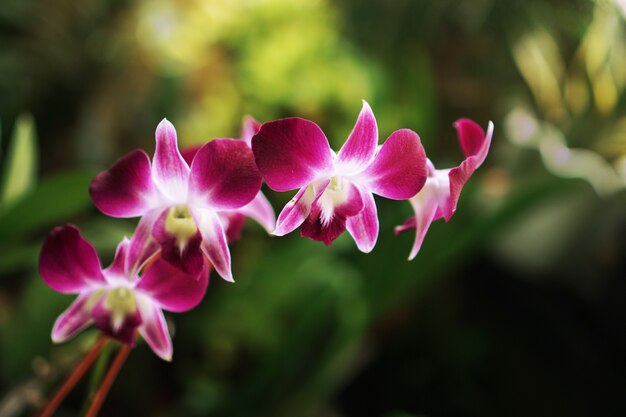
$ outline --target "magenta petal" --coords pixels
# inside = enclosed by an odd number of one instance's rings
[[[203,207],[221,210],[233,209],[241,207],[250,202],[260,190],[261,184],[261,178],[254,161],[254,157],[250,149],[244,142],[230,139],[215,139],[201,148],[196,155],[192,164],[189,188],[190,197],[193,202]]]
[[[194,276],[188,274],[163,259],[158,259],[155,263],[150,266],[143,274],[139,283],[136,288],[137,291],[150,297],[160,304],[163,309],[175,312],[181,312],[189,310],[195,307],[203,298],[208,285],[208,272],[205,264],[202,272]]]
[[[251,218],[261,225],[269,234],[274,230],[276,223],[276,217],[273,209],[270,203],[261,191],[259,192],[251,202],[237,210],[237,212]]]
[[[148,300],[140,300],[138,302],[139,311],[142,318],[142,324],[139,328],[139,332],[156,355],[167,361],[171,361],[173,353],[173,348],[167,325],[162,310],[153,303]]]
[[[279,236],[283,236],[291,232],[301,225],[309,215],[313,198],[310,196],[305,196],[305,192],[312,194],[312,190],[307,186],[300,189],[296,194],[285,206],[279,215],[277,220],[276,227],[272,234]]]
[[[57,227],[49,234],[44,242],[39,259],[39,271],[46,284],[54,290],[63,293],[79,293],[105,283],[98,256],[92,245],[81,236],[79,231],[73,224],[62,227]]]
[[[394,228],[394,232],[396,236],[402,233],[416,229],[416,221],[415,216],[411,216],[404,221],[402,225],[397,226]]]
[[[490,145],[493,132],[493,123],[489,122],[487,135],[478,124],[469,119],[458,119],[454,125],[457,130],[459,141],[464,154],[467,157],[475,157],[477,166],[481,165],[485,159]]]
[[[140,269],[144,263],[160,249],[158,242],[153,238],[152,233],[155,222],[159,214],[160,210],[157,209],[152,211],[141,218],[130,240],[126,262],[126,276],[132,279]]]
[[[487,134],[475,123],[467,119],[461,119],[454,124],[457,128],[460,143],[466,158],[459,166],[450,170],[448,174],[450,187],[450,195],[445,205],[441,209],[444,217],[448,222],[456,209],[457,204],[462,188],[475,171],[484,161],[489,149],[493,132],[493,125],[490,121]]]
[[[432,189],[427,185],[419,194],[409,200],[416,215],[409,219],[401,226],[395,228],[396,234],[415,228],[415,240],[408,259],[413,260],[419,251],[429,228],[431,223],[435,220],[435,215],[437,211],[438,205],[437,197],[436,193],[431,192]]]
[[[181,154],[186,163],[187,163],[190,167],[192,163],[194,158],[198,151],[202,148],[202,144],[198,145],[196,145],[185,148],[181,151]]]
[[[227,242],[230,243],[234,242],[240,239],[242,230],[243,230],[245,224],[246,216],[242,214],[237,211],[223,211],[218,213],[218,215],[225,231]]]
[[[180,153],[178,148],[176,131],[174,127],[167,119],[163,119],[158,126],[156,130],[156,147],[153,160],[152,175],[155,182],[163,194],[164,194],[171,200],[177,202],[181,202],[185,200],[190,169]]]
[[[426,156],[418,135],[409,129],[402,129],[394,132],[385,142],[373,162],[366,170],[360,180],[374,193],[387,198],[399,200],[407,199],[415,195],[423,186],[427,177]]]
[[[56,343],[60,343],[70,339],[93,322],[89,300],[94,293],[86,293],[79,296],[57,319],[53,327],[52,334],[52,340]]]
[[[143,150],[135,150],[120,159],[109,169],[98,174],[91,183],[89,190],[91,198],[98,209],[109,216],[118,217],[134,217],[142,215],[158,202],[158,195],[152,180],[150,162],[149,158]]]
[[[369,253],[374,247],[376,243],[379,230],[379,222],[377,216],[377,208],[372,194],[359,189],[363,203],[363,209],[357,214],[347,219],[346,224],[346,228],[355,241],[359,250],[365,253]]]
[[[323,195],[314,201],[311,208],[311,212],[301,227],[301,235],[314,240],[323,241],[326,245],[330,245],[346,228],[346,219],[359,213],[364,207],[360,192],[353,184],[347,184],[348,190],[348,195],[345,201],[338,205],[333,205],[333,198],[327,194],[333,193],[332,189],[326,188]]]
[[[332,169],[332,159],[330,147],[327,139],[319,126],[309,120],[298,118],[287,118],[264,123],[258,133],[252,138],[252,147],[257,166],[269,187],[277,191],[286,191],[304,187],[326,172]]]
[[[231,258],[224,229],[218,217],[214,212],[207,210],[202,210],[195,215],[203,239],[202,244],[202,249],[215,269],[221,277],[230,282],[234,282],[231,269]]]
[[[374,157],[378,141],[378,131],[375,117],[370,107],[367,102],[363,101],[363,106],[356,123],[346,142],[338,153],[336,163],[340,170],[349,173],[361,171],[369,165]]]
[[[252,117],[250,116],[245,116],[242,125],[241,138],[250,148],[251,146],[252,137],[260,130],[261,124]]]
[[[129,253],[130,239],[124,238],[117,246],[115,255],[113,261],[109,267],[104,270],[106,276],[122,277],[127,278],[128,276],[127,263],[128,251]]]

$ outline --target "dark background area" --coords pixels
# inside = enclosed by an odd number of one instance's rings
[[[175,351],[172,364],[157,359],[142,341],[135,347],[105,403],[101,416],[327,416],[331,417],[502,416],[626,416],[625,244],[626,124],[625,110],[626,21],[619,1],[408,1],[321,1],[263,0],[116,1],[8,0],[0,12],[0,417],[32,415],[98,336],[93,329],[58,347],[49,340],[53,321],[73,300],[48,289],[37,274],[37,256],[44,237],[57,224],[72,222],[96,245],[105,266],[122,236],[131,234],[136,221],[106,218],[91,205],[86,189],[94,175],[130,150],[140,147],[152,154],[156,124],[165,116],[175,124],[182,147],[219,137],[238,137],[242,117],[248,113],[261,121],[296,115],[317,121],[337,150],[354,124],[363,98],[371,104],[379,125],[380,143],[395,129],[408,128],[418,131],[429,157],[438,168],[454,167],[462,161],[452,123],[467,116],[485,127],[491,119],[496,127],[488,159],[467,184],[452,221],[434,223],[416,260],[406,262],[413,235],[393,236],[393,228],[412,213],[408,203],[377,199],[381,231],[375,251],[365,256],[346,235],[329,247],[293,235],[272,238],[250,221],[241,240],[231,247],[236,284],[228,284],[213,273],[205,301],[192,312],[169,316]],[[90,385],[89,376],[64,403],[56,415],[80,415]],[[278,212],[291,195],[266,192]]]

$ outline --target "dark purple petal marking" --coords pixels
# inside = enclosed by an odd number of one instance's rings
[[[202,253],[201,246],[202,237],[187,206],[176,206],[163,211],[154,224],[152,229],[152,233],[161,250],[161,258],[165,260],[186,273],[194,276],[200,273],[205,266],[204,257]]]
[[[301,235],[317,241],[323,241],[326,245],[330,245],[346,228],[346,221],[349,217],[354,216],[360,212],[363,208],[363,203],[360,193],[354,185],[350,184],[343,185],[349,188],[347,198],[343,203],[331,207],[329,202],[325,200],[331,196],[323,195],[312,204],[311,211],[309,215],[301,227]],[[323,193],[332,193],[333,191],[328,188]]]
[[[115,323],[113,312],[106,307],[106,299],[111,294],[105,294],[101,300],[97,302],[93,309],[93,316],[95,320],[95,326],[106,335],[128,345],[133,346],[136,339],[136,330],[142,323],[141,317],[139,313],[138,309],[123,315],[119,323]],[[115,289],[111,289],[109,291],[115,291]],[[132,290],[127,290],[132,293]]]

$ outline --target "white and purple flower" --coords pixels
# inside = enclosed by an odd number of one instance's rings
[[[208,264],[204,262],[200,272],[194,277],[158,257],[158,245],[150,236],[150,232],[140,224],[131,240],[125,239],[119,244],[113,263],[107,269],[102,269],[98,256],[92,245],[81,236],[78,229],[71,225],[55,228],[45,240],[40,254],[39,271],[46,284],[55,291],[68,294],[78,294],[78,298],[57,318],[52,331],[52,340],[58,343],[69,339],[92,323],[106,335],[132,346],[138,332],[157,355],[165,360],[171,360],[173,349],[171,340],[162,310],[177,312],[182,312],[192,309],[202,300],[208,285]]]
[[[456,168],[437,170],[429,159],[428,162],[428,177],[422,190],[409,200],[414,210],[415,215],[407,219],[404,224],[395,228],[396,234],[410,230],[416,230],[415,240],[408,260],[414,259],[420,249],[426,234],[432,222],[441,218],[449,221],[455,211],[462,188],[478,167],[484,162],[489,149],[493,133],[493,123],[489,122],[487,133],[476,123],[468,119],[461,119],[454,123],[457,130],[460,145],[465,156],[465,160]]]
[[[108,170],[97,175],[90,187],[90,194],[95,205],[105,214],[115,217],[132,217],[143,216],[142,221],[152,230],[152,234],[161,245],[163,258],[191,274],[197,273],[203,266],[205,254],[218,273],[226,280],[232,281],[231,260],[224,226],[217,213],[226,210],[240,209],[250,203],[260,191],[261,179],[250,148],[244,141],[231,139],[215,139],[200,148],[195,155],[191,164],[187,163],[178,150],[175,127],[165,118],[156,129],[156,147],[153,162],[142,149],[131,152],[119,160]]]
[[[329,244],[347,229],[362,252],[372,251],[377,239],[379,226],[373,194],[396,200],[408,199],[420,190],[427,178],[426,157],[418,135],[409,129],[394,131],[377,152],[378,132],[375,118],[369,105],[364,100],[362,109],[351,133],[340,151],[336,153],[330,148],[328,140],[318,125],[311,121],[300,118],[287,118],[264,123],[252,139],[252,147],[257,165],[268,186],[275,191],[299,190],[293,199],[287,204],[279,215],[273,235],[283,236],[301,226],[301,235]]]

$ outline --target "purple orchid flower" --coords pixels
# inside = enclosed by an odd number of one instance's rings
[[[246,205],[258,194],[261,184],[261,178],[250,149],[243,141],[230,139],[215,139],[200,148],[189,165],[178,151],[176,131],[173,125],[165,119],[156,128],[156,147],[152,165],[147,154],[142,150],[133,151],[120,159],[108,170],[97,175],[90,187],[90,194],[94,203],[103,213],[115,217],[130,217],[143,216],[142,221],[151,226],[153,235],[161,245],[163,258],[193,275],[201,269],[206,255],[218,273],[225,279],[232,282],[231,260],[224,227],[216,212],[240,208]]]
[[[263,193],[260,190],[255,197],[246,205],[238,209],[219,211],[218,215],[224,227],[228,243],[233,242],[239,239],[247,216],[259,223],[270,234],[275,228],[276,219],[274,211],[270,203]],[[246,143],[250,149],[253,135],[257,133],[262,125],[250,116],[245,116],[243,121],[240,139]],[[186,162],[191,165],[194,157],[202,145],[187,148],[182,151],[182,155]]]
[[[428,162],[428,177],[424,186],[421,191],[409,200],[416,214],[407,219],[404,224],[395,228],[396,234],[409,230],[416,230],[416,238],[409,257],[410,261],[417,255],[430,225],[433,221],[443,218],[448,222],[455,211],[462,188],[478,167],[484,162],[489,149],[493,133],[493,123],[489,122],[487,133],[476,123],[468,119],[460,119],[455,123],[461,148],[465,156],[465,160],[456,168],[437,170],[429,159]]]
[[[202,300],[208,285],[207,262],[197,276],[191,276],[160,258],[153,261],[155,253],[158,257],[158,245],[150,236],[150,231],[140,224],[131,240],[125,239],[119,244],[113,263],[107,269],[102,269],[98,256],[92,245],[81,236],[78,229],[71,225],[55,228],[45,240],[40,256],[39,271],[46,284],[56,292],[79,295],[66,311],[59,316],[54,325],[52,332],[52,340],[58,343],[67,340],[92,323],[105,334],[132,346],[138,332],[157,355],[167,361],[171,360],[173,348],[162,310],[177,312],[189,311]]]
[[[426,179],[426,157],[418,135],[409,129],[399,130],[391,134],[377,153],[378,132],[375,118],[369,105],[363,100],[363,106],[355,125],[345,144],[337,154],[332,151],[326,137],[318,125],[311,121],[299,118],[287,118],[265,123],[251,141],[257,165],[269,187],[277,191],[299,190],[293,199],[287,204],[279,215],[274,235],[282,236],[301,226],[301,235],[329,244],[347,229],[361,251],[366,253],[372,250],[377,240],[379,225],[373,194],[396,200],[408,199],[420,190]]]

